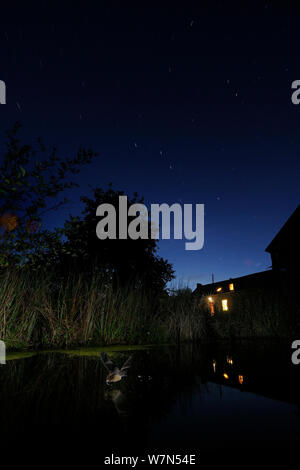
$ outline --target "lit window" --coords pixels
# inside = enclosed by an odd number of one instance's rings
[[[232,283],[229,284],[229,289],[230,291],[234,291],[234,284]]]
[[[244,379],[243,375],[239,375],[238,378],[240,384],[242,385],[244,381]]]
[[[233,365],[233,361],[231,357],[227,356],[227,363],[231,365]]]
[[[227,299],[223,299],[222,302],[222,310],[224,311],[228,311],[228,303]]]
[[[222,287],[218,287],[216,291],[218,292],[222,291]]]

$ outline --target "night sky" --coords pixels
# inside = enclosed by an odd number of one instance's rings
[[[0,79],[5,81],[7,89],[7,105],[0,105],[1,153],[6,132],[18,119],[23,124],[22,135],[27,142],[34,142],[39,135],[47,146],[57,145],[59,155],[72,156],[80,145],[92,148],[101,155],[96,161],[83,169],[77,179],[81,187],[69,193],[70,202],[64,209],[47,216],[45,227],[61,226],[68,213],[79,214],[80,208],[79,195],[91,194],[91,186],[107,187],[108,183],[132,195],[135,190],[145,197],[145,203],[205,203],[205,245],[201,251],[184,251],[184,241],[160,241],[160,254],[174,265],[178,282],[194,287],[196,282],[209,283],[213,272],[217,280],[265,270],[270,266],[270,256],[263,251],[299,203],[300,155],[300,107],[291,103],[291,83],[300,78],[300,41],[299,30],[300,12],[292,8],[274,6],[272,2],[262,1],[248,8],[239,9],[229,2],[201,2],[201,8],[173,7],[132,8],[125,2],[71,2],[13,2],[8,6],[0,6]]]

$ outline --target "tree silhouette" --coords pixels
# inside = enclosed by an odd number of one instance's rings
[[[85,206],[81,217],[72,217],[65,223],[64,230],[66,241],[64,245],[63,266],[87,273],[94,270],[102,274],[104,278],[112,281],[115,285],[122,286],[128,285],[145,288],[157,292],[161,291],[170,280],[174,278],[174,272],[171,265],[157,254],[157,240],[151,239],[111,239],[99,240],[96,235],[96,226],[100,219],[96,215],[96,208],[103,203],[109,203],[115,207],[117,216],[117,235],[118,231],[119,210],[118,212],[119,196],[124,196],[124,192],[115,190],[111,186],[105,191],[101,188],[94,189],[93,198],[83,197],[81,199]],[[128,205],[143,203],[143,198],[139,198],[136,192],[133,197],[128,199]],[[128,225],[133,218],[133,217],[128,217]],[[149,227],[152,222],[148,221]]]
[[[61,231],[57,230],[51,232],[42,228],[42,215],[51,210],[56,210],[67,201],[66,198],[58,199],[62,192],[78,185],[66,178],[70,175],[78,173],[82,165],[90,162],[97,154],[89,150],[79,149],[77,155],[72,158],[63,158],[58,156],[55,147],[49,153],[39,138],[37,142],[37,149],[29,145],[21,143],[18,137],[20,123],[16,123],[11,131],[7,132],[6,150],[0,166],[0,267],[19,266],[27,265],[33,267],[39,266],[42,262],[50,265],[52,261],[50,254],[53,256],[61,247],[60,239]]]

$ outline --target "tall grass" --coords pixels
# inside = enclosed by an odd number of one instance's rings
[[[208,325],[209,315],[206,309],[204,300],[200,301],[191,293],[190,289],[183,288],[172,291],[172,294],[161,303],[161,316],[164,320],[165,324],[165,329],[169,338],[178,342],[187,341],[196,341],[208,336]]]
[[[223,312],[217,309],[215,317],[212,320],[214,334],[219,337],[224,338],[232,337],[237,338],[247,338],[268,337],[270,338],[294,336],[297,332],[298,324],[300,320],[300,308],[296,296],[296,291],[292,286],[282,283],[271,288],[261,289],[256,289],[235,293],[230,297],[231,301],[231,305],[228,312]]]
[[[199,299],[188,289],[177,289],[169,295],[165,294],[154,300],[151,293],[129,288],[116,288],[103,282],[96,274],[87,279],[77,274],[71,274],[68,279],[57,279],[54,274],[45,272],[33,273],[6,270],[0,276],[0,339],[4,340],[10,348],[66,347],[84,345],[147,344],[169,342],[196,341],[208,338],[257,337],[287,336],[293,332],[293,327],[299,320],[299,307],[290,300],[289,290],[247,293],[235,293],[233,306],[230,312],[217,312],[212,318],[208,311],[207,300],[203,297]]]
[[[87,344],[139,343],[160,340],[159,319],[152,314],[149,298],[145,293],[124,288],[114,289],[109,285],[104,285],[96,275],[87,280],[78,275],[74,275],[61,282],[55,280],[52,275],[44,273],[37,273],[11,272],[7,271],[0,277],[0,337],[13,346],[23,345],[28,347],[43,346],[65,346]]]

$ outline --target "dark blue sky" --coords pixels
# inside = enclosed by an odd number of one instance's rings
[[[270,265],[270,260],[264,249],[299,203],[300,151],[300,106],[291,104],[291,82],[300,78],[300,42],[298,29],[300,13],[293,8],[273,6],[272,2],[258,2],[256,6],[229,9],[228,2],[210,2],[199,7],[133,9],[122,3],[105,4],[86,1],[77,3],[29,2],[25,6],[20,2],[1,8],[0,29],[0,79],[7,83],[7,104],[0,107],[1,146],[5,131],[18,119],[23,123],[22,136],[31,143],[40,135],[46,145],[57,145],[60,154],[69,156],[75,153],[79,145],[90,147],[100,153],[100,158],[82,171],[78,179],[81,188],[70,193],[70,204],[59,212],[48,216],[47,226],[61,225],[68,214],[80,212],[79,196],[90,192],[89,186],[107,187],[110,180],[115,188],[144,195],[146,204],[168,202],[205,203],[205,245],[201,251],[184,251],[184,241],[160,241],[160,254],[174,264],[178,281],[194,286],[196,282],[208,283],[213,272],[216,280],[264,270]]]

